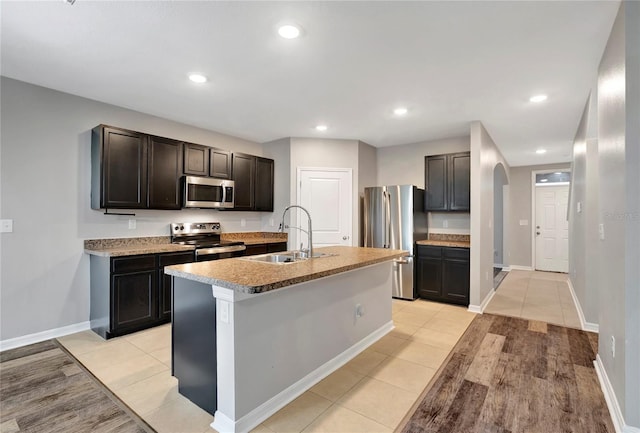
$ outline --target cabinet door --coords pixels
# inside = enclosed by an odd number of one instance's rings
[[[279,242],[277,243],[270,243],[266,245],[267,251],[269,253],[282,252],[287,250],[287,243],[285,242]]]
[[[191,143],[184,143],[184,174],[200,176],[209,176],[209,147]]]
[[[256,157],[255,204],[255,210],[273,212],[274,196],[274,161],[271,159]]]
[[[255,245],[246,245],[245,256],[264,254],[268,253],[267,252],[267,248],[266,244],[259,244]]]
[[[448,211],[447,171],[447,160],[446,155],[425,156],[425,211]]]
[[[451,259],[443,258],[442,265],[443,273],[442,277],[443,297],[446,301],[462,305],[469,305],[469,260],[463,260]]]
[[[224,150],[212,148],[210,151],[209,176],[216,178],[228,179],[232,179],[232,153]]]
[[[449,160],[448,167],[449,210],[456,211],[470,211],[470,152],[461,153],[448,155]]]
[[[177,141],[159,137],[150,137],[149,143],[149,208],[154,209],[181,209],[180,196],[180,178],[182,174],[183,156],[183,144]]]
[[[112,335],[117,335],[136,328],[143,328],[157,320],[157,275],[156,269],[147,271],[124,274],[116,274],[112,276],[111,286],[112,294],[111,321]]]
[[[176,264],[190,263],[195,261],[194,252],[179,252],[177,253],[167,253],[159,255],[158,284],[159,282],[159,320],[165,322],[171,320],[171,315],[172,301],[171,297],[172,291],[173,277],[164,273],[164,267]]]
[[[147,207],[147,184],[148,140],[146,135],[130,131],[109,127],[103,127],[100,135],[93,138],[98,140],[102,139],[102,151],[100,156],[101,188],[100,208],[114,208],[135,209]],[[98,157],[96,154],[91,157]]]
[[[440,258],[428,257],[418,257],[416,264],[416,284],[418,296],[425,299],[437,300],[441,300],[442,296],[441,290],[442,284],[442,261]]]
[[[255,166],[256,158],[255,156],[238,153],[234,153],[232,160],[232,170],[234,183],[235,201],[234,210],[254,210],[254,203]]]

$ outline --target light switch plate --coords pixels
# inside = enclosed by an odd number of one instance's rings
[[[599,226],[599,239],[601,240],[605,240],[605,231],[604,224],[600,223]]]
[[[581,213],[582,209],[582,205],[581,202],[577,202],[577,213]]]
[[[11,219],[4,219],[0,220],[0,232],[5,233],[9,233],[13,232],[13,220]]]
[[[134,219],[129,219],[128,222],[128,228],[131,229],[136,229],[137,225],[136,220]]]
[[[528,220],[519,220],[519,225],[522,226],[527,226],[528,224]]]

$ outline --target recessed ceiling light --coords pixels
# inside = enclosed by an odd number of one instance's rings
[[[294,39],[300,36],[301,31],[299,27],[295,25],[290,24],[286,24],[279,27],[278,32],[279,35],[284,38],[289,39]]]
[[[543,154],[547,152],[546,149],[537,149],[536,152],[538,154]]]
[[[408,113],[408,109],[405,107],[399,107],[395,109],[394,110],[394,114],[398,116],[402,116],[407,114]]]
[[[542,94],[533,96],[529,99],[531,103],[532,102],[536,102],[534,103],[546,101],[548,97],[549,96]]]
[[[200,84],[204,83],[208,81],[207,77],[201,74],[197,73],[194,73],[189,75],[189,78],[192,82]]]
[[[329,128],[325,125],[318,125],[314,128],[318,131],[321,131],[322,132],[327,130]]]

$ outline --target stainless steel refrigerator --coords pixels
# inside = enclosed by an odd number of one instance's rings
[[[410,256],[394,260],[392,282],[393,280],[392,297],[406,299],[416,299],[416,293],[414,286],[414,242],[427,238],[427,215],[424,211],[424,190],[412,185],[396,185],[392,186],[372,187],[365,188],[364,197],[364,247],[371,247],[407,250]]]

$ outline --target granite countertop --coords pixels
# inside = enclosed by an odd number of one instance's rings
[[[154,254],[172,252],[191,251],[196,250],[194,246],[171,244],[171,238],[168,236],[157,236],[153,237],[116,238],[108,239],[96,239],[84,241],[84,250],[87,254],[105,257],[117,257],[148,254]],[[237,233],[224,233],[220,236],[222,240],[233,240],[242,241],[247,245],[287,242],[287,234],[272,232],[241,232]]]
[[[423,240],[419,241],[416,241],[416,244],[419,245],[436,246],[449,247],[470,248],[470,241],[440,240]]]
[[[164,268],[167,274],[251,294],[261,293],[371,265],[408,255],[407,251],[375,248],[368,248],[341,246],[315,248],[313,252],[336,254],[332,256],[316,258],[287,264],[275,264],[236,258],[171,266]]]

